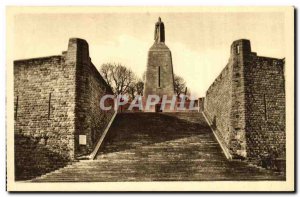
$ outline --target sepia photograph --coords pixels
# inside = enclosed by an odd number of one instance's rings
[[[6,85],[7,191],[294,191],[294,37],[294,6],[272,7],[83,7],[7,7],[7,44]]]

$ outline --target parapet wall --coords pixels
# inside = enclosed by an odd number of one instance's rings
[[[280,59],[261,57],[257,56],[251,49],[250,41],[245,39],[233,42],[231,49],[231,55],[228,64],[207,91],[204,104],[204,112],[209,120],[225,151],[229,153],[231,158],[244,158],[257,164],[261,165],[267,157],[270,160],[285,159],[285,93],[284,70],[284,61]]]
[[[69,40],[68,50],[61,55],[48,57],[14,61],[14,87],[15,121],[15,143],[16,179],[29,179],[60,167],[73,160],[78,156],[90,153],[103,131],[112,116],[113,112],[104,112],[100,110],[99,102],[102,95],[113,93],[90,60],[88,49],[88,43],[84,40],[75,38]]]

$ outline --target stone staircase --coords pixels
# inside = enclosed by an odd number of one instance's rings
[[[284,176],[268,170],[249,165],[241,161],[231,161],[227,160],[208,125],[201,113],[194,113],[180,113],[124,113],[118,114],[109,131],[97,155],[95,160],[86,160],[74,163],[65,167],[37,178],[31,181],[38,182],[57,182],[61,181],[70,182],[134,181],[191,181],[214,180],[285,180]]]

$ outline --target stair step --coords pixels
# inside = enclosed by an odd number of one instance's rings
[[[85,182],[110,181],[173,181],[177,180],[182,181],[217,180],[282,180],[284,176],[254,166],[250,166],[243,162],[239,161],[231,161],[227,160],[223,153],[210,128],[202,114],[195,112],[191,113],[183,112],[178,113],[126,113],[118,114],[109,131],[105,139],[95,160],[86,160],[74,163],[65,167],[32,180],[36,182],[76,182],[80,181]]]

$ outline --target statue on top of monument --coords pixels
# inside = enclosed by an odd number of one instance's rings
[[[164,23],[162,22],[160,16],[158,19],[158,22],[156,22],[155,27],[155,32],[154,37],[155,43],[162,43],[160,42],[164,43],[165,41]]]

